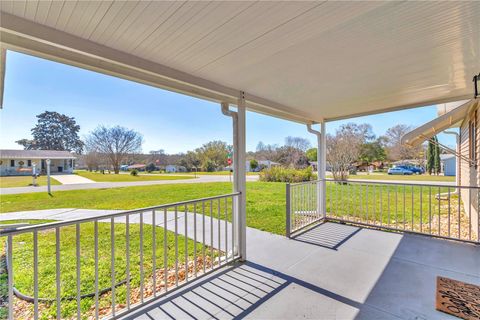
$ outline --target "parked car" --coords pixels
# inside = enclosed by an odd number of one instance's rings
[[[388,175],[411,175],[414,173],[410,170],[406,169],[402,167],[393,167],[395,168],[390,168],[388,171]]]
[[[422,167],[418,167],[409,165],[399,165],[401,166],[396,166],[402,168],[403,168],[407,170],[412,171],[413,174],[421,174],[425,173],[425,171]]]

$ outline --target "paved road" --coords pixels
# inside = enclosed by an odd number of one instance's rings
[[[183,184],[217,182],[229,182],[231,178],[229,176],[213,175],[207,175],[192,179],[170,180],[147,181],[119,182],[107,182],[87,183],[73,184],[57,185],[51,186],[52,192],[73,190],[94,189],[116,188],[120,187],[143,186],[165,184]],[[0,188],[0,195],[40,192],[47,192],[47,186],[34,187]],[[246,176],[247,181],[258,181],[258,176]]]

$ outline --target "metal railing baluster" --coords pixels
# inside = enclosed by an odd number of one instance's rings
[[[94,246],[95,274],[95,319],[99,320],[99,266],[98,245],[98,220],[94,220]]]
[[[115,228],[114,219],[112,216],[110,224],[111,225],[110,229],[111,247],[111,268],[110,272],[111,282],[111,297],[112,311],[112,315],[115,316],[115,309],[116,303],[115,298],[115,236],[114,238]]]
[[[214,267],[214,247],[213,242],[214,238],[213,231],[214,230],[213,223],[213,200],[210,200],[210,257],[211,269],[215,268]]]
[[[60,227],[56,227],[55,230],[55,248],[56,270],[56,315],[57,319],[61,319],[61,276],[60,245]]]
[[[125,218],[126,220],[125,230],[126,246],[126,297],[126,301],[127,309],[130,309],[130,304],[131,306],[130,299],[131,292],[130,265],[130,216],[128,213]]]
[[[193,252],[194,258],[194,276],[196,279],[197,275],[197,204],[195,201],[194,206],[193,216],[194,220],[194,242],[193,246],[194,254]]]
[[[81,319],[81,278],[80,280],[81,272],[81,260],[80,243],[80,225],[78,222],[76,225],[76,278],[77,276],[76,283],[76,291],[77,313],[77,319]]]
[[[220,267],[221,263],[221,218],[220,220],[221,206],[220,199],[218,199],[217,202],[218,209],[217,207],[218,215],[217,215],[218,233],[218,241],[217,246],[218,244],[218,264]]]
[[[154,208],[152,211],[152,277],[153,295],[155,298],[157,294],[156,277],[156,212]]]
[[[178,260],[179,256],[178,247],[178,209],[176,205],[174,208],[174,226],[175,246],[175,286],[178,286],[179,278],[178,274],[179,270]]]
[[[205,201],[202,201],[202,235],[203,233],[202,240],[202,257],[203,269],[203,273],[207,272],[206,271],[206,251],[205,244],[206,246],[205,235],[206,237],[205,230]]]
[[[8,319],[13,319],[13,307],[14,303],[13,282],[14,275],[13,272],[13,239],[12,235],[8,235],[7,240],[7,257],[8,287]]]
[[[140,224],[139,228],[140,238],[140,267],[140,300],[142,304],[144,301],[144,254],[143,256],[144,250],[144,244],[143,239],[144,241],[143,234],[144,223],[143,216],[143,212],[144,211],[140,212]]]
[[[168,267],[168,233],[167,235],[168,229],[167,209],[166,207],[163,211],[164,218],[163,245],[164,257],[163,261],[164,275],[164,291],[168,293],[168,274],[169,276]]]
[[[184,249],[185,269],[185,282],[188,282],[189,267],[188,266],[189,261],[188,256],[188,216],[187,207],[185,204],[184,211],[184,238],[185,236],[184,244],[185,248]]]
[[[38,271],[38,232],[36,229],[33,233],[33,252],[34,258],[33,256],[34,278],[34,319],[37,320],[39,316],[39,304],[38,306],[39,300],[39,289],[38,284],[39,286]]]

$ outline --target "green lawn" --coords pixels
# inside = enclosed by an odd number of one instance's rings
[[[146,287],[151,286],[153,271],[153,227],[147,224],[143,225],[143,244],[140,246],[140,225],[130,223],[129,232],[130,276],[130,285],[133,291],[138,289],[140,285],[140,248],[144,249],[144,261],[143,270]],[[55,239],[55,232],[51,230],[38,233],[39,281],[39,298],[54,299],[56,290],[55,283],[56,266],[53,258],[56,252]],[[15,287],[24,294],[33,296],[33,243],[31,234],[25,234],[14,237],[13,251],[14,255],[13,263]],[[76,297],[76,252],[75,245],[76,230],[74,226],[60,228],[60,244],[61,298]],[[80,228],[81,250],[81,294],[95,293],[94,227],[94,223],[83,223]],[[100,290],[111,287],[111,223],[100,222],[98,226],[99,258],[99,286]],[[178,257],[179,270],[185,270],[185,256],[188,256],[189,261],[193,261],[194,242],[180,235],[175,239],[174,233],[167,231],[167,267],[171,273],[176,261],[175,242],[178,243]],[[116,284],[126,280],[126,224],[115,223],[114,227],[115,249],[115,274]],[[155,257],[158,269],[163,271],[164,251],[164,229],[156,226],[156,244]],[[61,305],[62,317],[69,318],[76,314],[76,300],[63,300]],[[55,318],[56,302],[42,304],[41,319]],[[125,305],[127,294],[127,286],[122,283],[116,287],[116,302]],[[82,314],[88,313],[92,314],[91,308],[94,304],[94,298],[83,298],[81,304]],[[111,302],[111,295],[109,291],[100,298],[100,308],[108,307]],[[219,252],[205,247],[206,257],[218,257]],[[196,251],[202,256],[203,248],[201,243],[196,243]],[[157,284],[163,280],[157,271]],[[139,301],[132,292],[132,299]],[[28,304],[29,308],[33,310],[33,304]],[[182,273],[178,279],[181,281]]]
[[[376,173],[368,175],[364,174],[352,175],[349,176],[349,179],[354,180],[385,180],[392,181],[396,180],[407,181],[436,181],[451,182],[455,182],[455,177],[450,176],[420,175],[391,175],[379,173]],[[327,176],[327,178],[332,178],[332,176]]]
[[[32,180],[33,180],[31,176],[9,176],[7,177],[0,177],[0,188],[21,187],[26,187],[32,184]],[[47,185],[47,177],[45,176],[41,176],[37,178],[37,182],[40,186],[44,186]],[[54,179],[54,176],[52,176],[51,181],[51,185],[60,185],[61,183]]]
[[[219,183],[179,184],[143,186],[107,189],[62,191],[55,192],[52,196],[42,193],[37,193],[6,195],[2,195],[0,210],[1,213],[16,211],[35,210],[59,208],[111,209],[127,210],[193,199],[229,193],[232,191],[232,183]],[[285,183],[247,182],[247,218],[249,226],[283,235],[285,226]]]
[[[194,177],[186,176],[161,175],[147,175],[140,173],[136,176],[131,176],[133,175],[122,173],[124,174],[103,174],[98,172],[80,171],[76,171],[75,173],[80,176],[84,177],[97,182],[114,182],[137,181],[145,181],[168,180],[174,180],[191,179]]]

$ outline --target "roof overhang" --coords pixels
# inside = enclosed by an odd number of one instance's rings
[[[13,50],[213,101],[237,104],[240,97],[244,97],[249,110],[303,123],[313,123],[466,99],[472,96],[472,78],[480,69],[480,30],[476,22],[480,20],[480,2],[282,2],[220,2],[66,1],[11,1],[3,0],[0,9],[0,36],[2,49]]]
[[[449,128],[456,126],[464,120],[470,110],[475,107],[479,103],[477,99],[472,99],[467,102],[429,122],[409,132],[403,136],[401,140],[402,144],[405,144],[411,146],[417,146],[432,138],[432,137]]]

